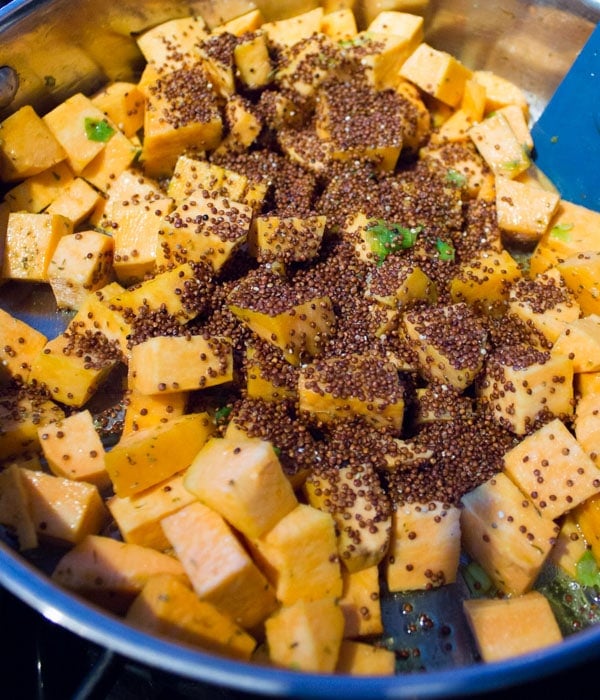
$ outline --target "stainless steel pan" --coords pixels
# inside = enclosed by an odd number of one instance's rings
[[[51,562],[43,557],[27,561],[12,549],[9,543],[0,541],[0,583],[49,619],[94,642],[142,662],[177,674],[255,693],[300,697],[398,698],[464,695],[501,688],[555,672],[598,655],[600,648],[600,625],[569,636],[560,645],[506,662],[485,665],[476,662],[472,644],[459,612],[460,586],[442,589],[429,596],[415,594],[411,599],[415,616],[424,609],[438,632],[442,623],[452,632],[441,643],[439,634],[410,624],[397,597],[384,602],[384,614],[390,633],[420,647],[425,672],[407,673],[391,678],[354,678],[295,673],[226,660],[140,633],[115,617],[55,586],[45,575]],[[133,39],[134,34],[164,20],[193,13],[202,14],[211,26],[253,7],[248,0],[197,1],[157,0],[14,0],[0,10],[0,119],[28,102],[43,112],[78,90],[90,93],[109,80],[135,78],[142,61]],[[431,1],[428,10],[428,42],[454,54],[472,68],[490,69],[519,83],[531,99],[533,120],[537,118],[600,18],[599,0],[575,0],[571,2],[504,0],[499,2]],[[51,296],[39,287],[16,292],[14,287],[0,289],[0,304],[52,336],[62,329],[66,319],[54,310]],[[256,0],[268,20],[292,15],[315,4],[304,0]]]

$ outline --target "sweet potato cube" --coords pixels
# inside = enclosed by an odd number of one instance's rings
[[[81,177],[76,177],[65,185],[65,187],[51,203],[45,211],[50,214],[59,214],[69,219],[73,222],[73,226],[76,227],[84,221],[92,212],[98,203],[101,195],[85,180]]]
[[[30,394],[24,390],[15,395],[13,391],[0,397],[0,460],[4,461],[40,451],[38,428],[65,417],[65,412],[60,406],[42,395]]]
[[[213,93],[209,75],[200,62],[190,67],[180,68],[158,78],[147,87],[147,101],[144,122],[144,142],[140,160],[147,174],[152,177],[171,176],[179,154],[188,148],[200,150],[209,150],[217,147],[221,139],[223,126],[215,94]],[[197,103],[200,95],[202,106],[202,110]],[[191,102],[195,108],[190,107]]]
[[[129,378],[131,387],[143,394],[170,393],[199,389],[229,382],[233,379],[233,362],[232,347],[229,338],[217,336],[207,338],[200,335],[195,336],[155,336],[132,347],[129,363]]]
[[[581,252],[600,250],[600,213],[579,205],[574,204],[563,199],[559,203],[556,212],[547,229],[532,254],[530,262],[530,275],[536,275]]]
[[[63,236],[58,242],[49,264],[47,274],[58,307],[65,309],[78,309],[83,303],[89,293],[101,289],[113,280],[113,238],[105,234],[92,230],[87,230]]]
[[[99,345],[101,338],[90,339],[88,336],[72,332],[68,331],[48,341],[40,353],[31,362],[30,380],[47,389],[53,399],[69,406],[82,407],[107,379],[111,371],[119,362],[118,352],[107,344],[103,347]]]
[[[79,175],[85,167],[89,163],[102,151],[116,130],[108,122],[102,111],[95,106],[89,98],[80,93],[76,93],[56,107],[42,118],[66,153],[68,163],[75,174]]]
[[[164,533],[161,523],[162,519],[195,501],[196,497],[184,486],[182,474],[178,474],[170,478],[134,495],[125,497],[113,496],[107,500],[107,506],[117,525],[124,541],[164,551],[170,549],[170,544]]]
[[[577,580],[577,567],[579,562],[588,550],[588,543],[583,531],[578,522],[578,516],[579,507],[564,517],[561,522],[560,532],[555,544],[549,556],[549,560],[564,571],[569,576],[573,579]],[[585,510],[590,503],[596,499],[593,497],[580,506],[581,510]]]
[[[560,201],[560,197],[557,193],[541,189],[537,186],[510,179],[502,175],[496,177],[496,206],[499,226],[517,241],[530,245],[537,243],[547,229]]]
[[[600,412],[598,408],[598,392],[587,392],[580,387],[575,410],[574,430],[577,440],[585,451],[593,460],[596,464],[600,464],[600,451],[598,448],[600,436]],[[578,377],[586,377],[590,375],[578,375]]]
[[[404,416],[404,388],[395,366],[384,358],[366,354],[319,359],[301,368],[298,384],[299,402],[300,411],[308,414],[319,422],[328,423],[356,416],[360,416],[373,425],[400,429]]]
[[[175,577],[185,585],[189,582],[181,563],[173,556],[139,545],[121,542],[112,538],[98,535],[89,535],[62,557],[57,564],[52,574],[53,581],[117,613],[124,613],[149,580],[156,576],[167,574]]]
[[[260,9],[252,9],[238,16],[232,18],[217,25],[212,27],[211,32],[214,35],[224,33],[228,33],[238,37],[254,32],[260,28],[264,21],[263,15]]]
[[[35,549],[38,545],[38,539],[34,522],[29,509],[29,499],[28,492],[22,481],[20,468],[14,463],[4,468],[0,473],[0,523],[15,531],[20,551]]]
[[[331,673],[335,670],[342,641],[344,622],[343,614],[334,598],[329,597],[311,601],[301,599],[291,605],[282,607],[265,622],[266,636],[270,660],[275,666],[302,671],[320,673]]]
[[[441,503],[433,501],[429,503],[417,503],[398,506],[392,516],[392,536],[386,563],[386,573],[388,589],[392,592],[435,588],[456,581],[461,543],[460,510],[453,507],[447,508]]]
[[[554,344],[558,339],[571,325],[579,319],[580,309],[571,292],[565,286],[560,278],[553,275],[549,272],[532,279],[523,278],[515,283],[510,290],[508,307],[509,313],[515,316],[529,326],[540,332],[545,339]],[[553,353],[569,355],[564,344],[559,350],[553,346]],[[573,366],[575,372],[579,371],[574,361]]]
[[[506,116],[502,112],[498,112],[469,128],[469,134],[477,149],[493,172],[498,176],[503,176],[510,179],[514,178],[529,168],[531,161],[527,151],[513,130]]]
[[[473,78],[486,89],[486,101],[485,112],[489,113],[507,106],[508,105],[517,105],[522,109],[524,116],[528,117],[529,109],[529,101],[523,91],[513,82],[491,71],[485,70],[478,70],[473,73]]]
[[[423,37],[423,33],[424,21],[422,16],[405,11],[387,10],[382,10],[367,26],[367,32],[386,34],[403,37],[413,44],[413,50],[420,43]]]
[[[73,223],[68,219],[58,214],[11,212],[8,217],[2,274],[4,278],[25,280],[36,282],[48,282],[48,267],[60,238],[73,232]]]
[[[261,132],[263,123],[262,119],[257,113],[252,104],[242,96],[233,94],[227,101],[224,111],[226,123],[229,131],[214,153],[218,155],[229,153],[243,152],[253,144]]]
[[[301,600],[315,600],[325,597],[339,597],[342,592],[342,579],[337,553],[334,523],[331,515],[304,504],[298,504],[269,531],[260,537],[249,539],[250,548],[258,565],[273,585],[276,592],[277,599],[285,605],[289,605]]]
[[[298,42],[309,37],[315,33],[320,31],[320,27],[324,12],[322,7],[318,7],[292,17],[262,24],[261,28],[267,35],[270,44],[280,49],[292,46]]]
[[[263,88],[270,81],[273,70],[267,44],[267,34],[261,31],[247,37],[242,37],[234,49],[234,61],[236,69],[236,74],[244,85],[251,89]]]
[[[74,175],[66,161],[62,161],[56,165],[26,179],[11,189],[5,194],[4,199],[12,212],[20,212],[39,213],[47,207],[63,190],[66,185],[73,180]]]
[[[236,529],[251,538],[259,537],[274,527],[286,515],[296,507],[297,501],[289,481],[286,477],[271,443],[260,439],[215,438],[209,440],[198,453],[185,475],[185,486],[203,503],[219,513]]]
[[[414,347],[420,372],[431,381],[450,385],[456,390],[461,391],[471,384],[483,365],[487,334],[480,320],[467,304],[461,302],[446,306],[428,306],[415,311],[409,310],[403,315],[403,326],[409,341]]]
[[[557,266],[566,284],[573,292],[584,314],[600,314],[600,251],[595,250],[587,252],[582,252],[572,256],[561,262]]]
[[[170,420],[165,423],[133,433],[121,438],[106,454],[105,463],[116,493],[120,497],[129,496],[149,488],[186,469],[214,430],[214,424],[208,413],[190,413]]]
[[[473,75],[469,69],[448,53],[434,49],[426,43],[421,43],[412,53],[403,64],[400,70],[400,75],[415,84],[431,96],[452,107],[458,106],[463,96],[465,83]]]
[[[331,514],[336,524],[337,546],[340,559],[346,569],[352,572],[358,571],[377,565],[387,553],[392,527],[391,505],[383,490],[377,473],[365,466],[361,468],[344,467],[339,469],[315,472],[309,475],[304,485],[304,491],[309,503],[314,507]]]
[[[520,268],[516,260],[505,250],[501,251],[483,251],[460,267],[457,273],[450,282],[450,294],[454,302],[465,302],[471,305],[483,303],[492,304],[508,299],[510,285],[520,279],[522,275]]]
[[[107,193],[111,188],[115,178],[131,166],[140,153],[140,146],[129,139],[119,131],[115,131],[103,150],[81,171],[81,176],[103,193]]]
[[[525,496],[506,474],[501,472],[463,496],[460,520],[462,543],[466,551],[486,572],[497,588],[509,594],[520,595],[531,588],[554,544],[559,528],[553,521],[541,515],[530,499]]]
[[[366,69],[365,73],[368,81],[376,90],[383,90],[396,87],[402,78],[399,72],[402,66],[417,47],[423,36],[422,19],[414,17],[413,26],[408,28],[403,34],[396,34],[378,29],[374,31],[368,29],[363,32],[359,32],[352,40],[343,43],[344,51],[351,56],[353,51],[362,68]]]
[[[37,114],[31,106],[27,105],[19,109],[0,123],[0,179],[7,182],[23,179],[38,174],[64,160],[67,155],[64,150],[44,121]]]
[[[544,517],[555,519],[600,491],[600,470],[586,453],[560,419],[555,419],[526,437],[504,456],[504,469],[509,476],[530,499]]]
[[[248,662],[257,642],[245,631],[210,603],[199,599],[193,591],[176,577],[166,574],[153,576],[149,579],[128,610],[126,620],[146,631],[200,647],[211,652]]]
[[[209,33],[204,19],[200,16],[186,16],[161,23],[146,31],[137,38],[137,44],[147,62],[168,71],[172,71],[197,62],[199,55],[197,46]]]
[[[395,675],[396,657],[394,651],[362,642],[350,640],[342,640],[335,673],[364,676],[374,676]]]
[[[236,250],[246,241],[252,218],[252,209],[247,205],[233,201],[219,195],[213,196],[196,190],[170,214],[166,217],[159,232],[158,251],[157,257],[161,264],[203,261],[208,262],[217,273]]]
[[[136,84],[124,81],[117,81],[108,84],[91,97],[92,103],[106,115],[110,122],[114,123],[123,134],[129,138],[133,137],[143,126],[145,104],[145,97]]]
[[[573,362],[574,373],[589,372],[595,372],[600,370],[600,315],[591,314],[582,318],[576,317],[569,322],[555,341],[553,348],[554,353],[567,355]]]
[[[523,595],[504,599],[472,599],[464,602],[464,610],[470,627],[474,635],[477,646],[483,660],[489,662],[508,659],[539,650],[562,641],[562,634],[547,598],[538,591],[532,591]]]
[[[437,297],[437,288],[434,282],[425,274],[421,268],[408,263],[399,256],[389,256],[372,273],[368,281],[365,296],[394,309],[404,309],[418,301],[436,302]]]
[[[253,308],[253,300],[247,296],[246,287],[235,289],[229,298],[229,309],[259,337],[282,350],[286,360],[296,367],[304,358],[318,355],[333,332],[335,325],[335,315],[331,301],[328,296],[319,297],[307,300],[289,301],[287,308],[270,311]],[[289,299],[289,292],[283,300]]]
[[[183,153],[177,160],[173,174],[169,182],[167,193],[179,205],[193,194],[201,197],[198,191],[208,190],[217,192],[221,196],[234,201],[242,202],[248,183],[247,177],[209,161],[191,157]]]
[[[293,262],[302,262],[315,258],[320,248],[326,223],[326,216],[313,216],[305,218],[266,215],[257,217],[253,221],[249,237],[249,245],[251,254],[260,262],[266,262],[281,261],[286,263]]]
[[[252,629],[259,625],[277,606],[273,589],[249,556],[232,529],[219,514],[203,504],[196,502],[163,519],[162,524],[165,533],[189,577],[196,594],[202,599],[212,603],[222,612],[243,628]]]
[[[383,626],[380,602],[379,567],[375,565],[355,572],[342,571],[343,589],[339,603],[345,618],[344,638],[366,637],[381,634],[383,630]]]
[[[29,376],[31,362],[45,346],[47,339],[45,335],[27,323],[0,308],[0,334],[2,342],[0,346],[0,362],[11,377],[26,382]]]
[[[485,370],[477,389],[479,396],[487,402],[495,418],[505,427],[518,435],[523,435],[531,431],[541,416],[567,418],[573,414],[573,363],[567,356],[539,351],[530,346],[515,346],[500,348],[487,356]]]
[[[78,544],[88,535],[98,534],[107,521],[108,513],[96,486],[86,482],[79,482],[42,472],[21,468],[21,479],[27,493],[30,514],[34,523],[38,537],[60,544]]]
[[[180,392],[164,394],[144,394],[133,388],[128,388],[125,400],[125,411],[122,436],[152,427],[184,414],[189,396],[189,392]]]
[[[600,496],[594,495],[576,508],[572,513],[577,526],[585,539],[586,546],[589,546],[596,560],[600,555]]]
[[[321,31],[336,42],[348,41],[355,37],[357,33],[357,25],[355,16],[353,10],[349,7],[339,7],[339,9],[331,9],[327,8],[321,22]]]
[[[82,410],[74,413],[63,419],[39,429],[38,433],[44,456],[53,474],[77,481],[84,481],[95,484],[100,490],[110,483],[104,462],[105,452],[99,435],[95,428],[93,416],[88,410]]]

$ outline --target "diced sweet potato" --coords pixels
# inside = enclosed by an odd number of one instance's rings
[[[6,278],[42,282],[48,281],[48,267],[60,239],[64,236],[73,232],[73,225],[70,220],[58,214],[10,212],[6,234],[2,276]]]
[[[340,7],[339,9],[335,9],[328,11],[329,8],[325,8],[326,14],[323,15],[320,27],[322,32],[331,38],[335,41],[348,41],[357,35],[357,25],[354,13],[350,7]]]
[[[155,66],[159,66],[167,71],[172,71],[194,63],[199,59],[197,46],[208,34],[205,20],[200,16],[187,16],[163,22],[146,31],[137,38],[137,44],[147,62]]]
[[[337,553],[334,523],[331,515],[305,504],[299,504],[286,515],[269,531],[260,537],[249,540],[249,544],[254,557],[261,569],[272,583],[276,592],[277,599],[285,605],[289,605],[301,600],[316,600],[326,597],[339,597],[342,592],[342,580]]]
[[[470,385],[483,366],[485,345],[487,336],[486,332],[480,321],[471,309],[464,302],[446,306],[432,306],[406,312],[403,317],[403,326],[408,339],[413,346],[417,356],[419,370],[425,377],[438,383],[448,384],[460,391]]]
[[[531,161],[527,151],[518,137],[513,130],[506,116],[499,111],[473,126],[469,129],[469,134],[479,152],[495,175],[513,179],[529,168]]]
[[[465,264],[461,265],[457,273],[450,282],[450,292],[454,302],[465,302],[472,305],[484,303],[491,304],[508,299],[510,285],[521,278],[521,270],[516,260],[506,250],[501,251],[484,251]]]
[[[193,591],[176,577],[168,574],[151,576],[128,610],[126,617],[127,621],[152,634],[157,634],[186,643],[196,645],[211,652],[237,659],[248,661],[256,645],[256,641],[246,632],[209,602],[200,600]]]
[[[63,190],[66,185],[73,180],[74,176],[72,171],[66,161],[62,161],[56,165],[24,180],[7,192],[4,199],[8,204],[11,212],[20,212],[39,213],[49,205]]]
[[[585,539],[586,545],[587,543],[597,561],[600,556],[600,496],[594,495],[576,508],[573,512],[573,516],[578,527]]]
[[[43,472],[21,468],[22,483],[27,493],[30,514],[39,537],[60,544],[77,544],[87,536],[97,534],[108,520],[108,513],[96,486],[86,482],[78,482]]]
[[[108,84],[90,98],[93,104],[105,114],[111,122],[115,124],[126,137],[130,138],[138,132],[143,125],[145,102],[145,97],[135,83],[117,81]]]
[[[509,476],[530,499],[544,517],[555,519],[585,500],[600,492],[600,470],[562,422],[558,419],[554,419],[524,439],[504,456],[504,469]]]
[[[588,544],[582,530],[578,523],[577,515],[579,508],[574,511],[566,515],[562,521],[560,531],[555,544],[549,556],[549,560],[559,567],[569,576],[573,579],[577,579],[577,566],[581,558],[588,550]],[[588,503],[592,503],[595,499],[593,497],[581,506],[582,510],[586,509]]]
[[[499,349],[487,356],[486,365],[483,376],[478,385],[478,394],[489,406],[495,418],[504,426],[518,435],[523,435],[531,431],[541,416],[568,418],[573,412],[573,363],[568,357],[538,351],[528,346],[513,346]]]
[[[332,673],[336,666],[342,641],[344,622],[343,614],[334,598],[329,597],[312,601],[300,600],[291,605],[282,607],[265,622],[269,659],[277,666],[295,670],[319,673]]]
[[[562,634],[547,598],[539,592],[532,591],[523,595],[504,599],[472,599],[464,602],[464,610],[469,624],[474,634],[478,649],[484,661],[489,662],[508,659],[539,650],[562,641]]]
[[[189,396],[189,392],[180,392],[165,394],[144,394],[133,388],[126,391],[125,403],[122,436],[152,427],[184,414]]]
[[[39,452],[40,448],[38,433],[38,428],[65,417],[65,412],[61,407],[41,394],[21,392],[15,395],[12,390],[10,394],[0,397],[0,460],[14,459],[23,455]]]
[[[67,155],[64,150],[44,121],[37,114],[31,106],[27,105],[19,109],[0,123],[0,177],[4,182],[8,182],[26,178],[38,174],[64,160]]]
[[[182,473],[170,478],[134,495],[125,497],[113,496],[107,500],[107,506],[117,525],[124,541],[164,551],[170,548],[170,544],[164,533],[161,524],[162,519],[195,501],[196,497],[184,486]]]
[[[460,520],[462,543],[466,551],[486,572],[497,588],[510,594],[519,595],[530,590],[554,544],[559,528],[553,521],[541,515],[530,499],[525,496],[506,474],[500,472],[480,486],[463,496]]]
[[[43,348],[47,341],[46,336],[27,323],[13,316],[0,308],[0,335],[3,341],[0,345],[0,362],[11,377],[27,382],[29,375],[31,362]]]
[[[203,600],[209,601],[243,628],[251,629],[259,625],[276,607],[274,591],[267,580],[252,561],[234,532],[219,514],[203,504],[195,502],[161,520],[163,529],[188,575],[196,594]]]
[[[337,546],[340,559],[346,569],[352,573],[377,565],[387,553],[392,529],[391,505],[383,490],[377,473],[366,465],[361,468],[346,467],[333,470],[314,472],[308,476],[304,486],[304,491],[311,505],[331,514],[336,524]]]
[[[292,17],[271,22],[264,23],[261,28],[267,35],[270,44],[281,49],[292,46],[301,40],[310,37],[314,32],[319,32],[323,14],[323,7],[318,7]]]
[[[456,581],[460,552],[461,537],[460,518],[460,509],[452,507],[448,508],[441,503],[433,501],[429,503],[398,505],[392,516],[392,534],[389,552],[386,563],[387,584],[390,591],[402,591],[435,588]]]
[[[29,507],[29,496],[21,477],[21,469],[14,463],[4,468],[0,473],[0,523],[14,530],[18,541],[20,551],[35,549],[38,545],[38,539],[34,522]]]
[[[595,250],[587,252],[582,252],[572,256],[561,262],[557,266],[566,284],[572,291],[584,314],[600,314],[600,251]]]
[[[267,45],[266,34],[261,31],[246,38],[242,38],[236,46],[234,50],[234,60],[237,72],[242,83],[251,89],[255,89],[263,87],[269,82],[272,72],[272,66]]]
[[[381,357],[366,354],[343,357],[335,357],[318,360],[301,368],[298,384],[299,402],[300,411],[304,412],[320,422],[330,423],[360,415],[371,424],[398,429],[402,426],[404,415],[404,388],[395,366]]]
[[[106,453],[105,464],[117,495],[123,497],[138,493],[186,469],[214,430],[214,424],[209,415],[203,412],[187,414],[150,428],[124,436]]]
[[[595,372],[600,370],[600,315],[591,314],[583,318],[575,317],[564,327],[561,333],[555,340],[553,347],[553,352],[566,355],[573,361],[573,368],[575,373],[588,372]]]
[[[263,440],[247,438],[243,439],[221,438],[216,437],[209,440],[200,450],[185,475],[184,485],[203,503],[220,513],[230,524],[249,538],[260,537],[277,525],[280,520],[297,506],[297,501],[289,481],[286,477],[271,443]]]
[[[43,453],[53,474],[77,481],[84,481],[95,484],[100,490],[110,483],[104,462],[105,452],[99,435],[95,428],[93,416],[88,410],[81,410],[51,424],[39,429],[38,433]]]
[[[207,338],[201,335],[193,336],[156,336],[137,344],[132,348],[129,361],[129,385],[135,390],[145,394],[175,393],[204,388],[229,382],[233,379],[233,361],[231,341],[223,336]]]
[[[100,289],[112,281],[113,273],[113,238],[107,235],[93,230],[87,230],[63,236],[58,242],[48,266],[47,276],[59,308],[68,309],[78,309],[82,304],[89,293]]]
[[[379,567],[373,566],[356,572],[342,571],[343,591],[339,603],[345,618],[344,638],[366,637],[383,633],[383,626],[380,602]]]
[[[508,105],[515,104],[519,106],[523,111],[524,115],[527,116],[529,111],[528,100],[523,91],[513,82],[489,70],[476,70],[473,75],[474,79],[486,89],[486,101],[485,112],[489,113],[502,108]]]
[[[400,70],[401,76],[414,83],[431,96],[452,107],[456,107],[462,99],[465,84],[472,74],[469,69],[448,53],[433,48],[426,43],[421,43],[413,52],[403,64]]]
[[[266,262],[281,261],[286,263],[306,261],[316,257],[321,244],[326,223],[326,216],[315,216],[307,218],[285,217],[267,215],[256,217],[253,221],[249,236],[249,243],[250,251],[259,262]]]
[[[362,642],[344,640],[341,645],[335,672],[357,676],[375,676],[395,675],[396,657],[394,651]]]
[[[155,576],[165,574],[174,576],[184,584],[188,583],[188,578],[180,562],[174,557],[152,549],[133,544],[124,543],[109,537],[94,535],[89,535],[62,557],[57,564],[52,574],[52,579],[63,587],[77,592],[87,598],[117,613],[124,613],[149,580]]]
[[[50,214],[59,214],[69,219],[73,222],[73,226],[76,227],[83,222],[92,212],[99,202],[100,196],[99,192],[90,185],[86,180],[81,177],[77,177],[66,184],[60,193],[53,200],[45,211]]]

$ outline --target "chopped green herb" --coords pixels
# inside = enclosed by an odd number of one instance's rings
[[[439,238],[436,241],[436,246],[440,259],[446,261],[455,261],[455,250],[452,244],[446,242]]]
[[[371,36],[365,33],[362,33],[351,39],[345,40],[339,40],[337,45],[341,48],[351,48],[360,46],[371,41]]]
[[[450,184],[460,188],[464,187],[467,183],[467,179],[465,175],[456,170],[451,168],[447,172],[446,177],[446,181]]]
[[[567,223],[561,223],[557,224],[551,229],[550,236],[564,241],[570,241],[570,232],[575,225]]]
[[[470,561],[467,566],[461,569],[463,578],[468,587],[470,592],[473,597],[485,597],[491,595],[495,589],[492,581],[482,567],[476,561]]]
[[[232,411],[232,406],[223,406],[215,411],[215,421],[218,423],[227,419]]]
[[[595,586],[600,587],[600,570],[593,554],[590,549],[586,551],[579,560],[576,565],[577,581],[584,586]]]
[[[281,449],[278,447],[274,445],[273,446],[273,450],[278,458],[280,457],[281,453]]]
[[[87,116],[84,121],[84,127],[87,138],[92,141],[104,143],[108,142],[115,132],[115,130],[105,119],[97,120]]]
[[[413,247],[416,241],[417,236],[422,230],[421,226],[408,228],[379,219],[371,223],[366,229],[367,241],[372,252],[377,256],[379,264],[383,263],[389,254],[405,249]]]

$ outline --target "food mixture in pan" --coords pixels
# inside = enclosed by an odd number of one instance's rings
[[[1,308],[0,521],[26,556],[43,546],[57,553],[52,579],[147,630],[235,658],[310,672],[385,674],[397,672],[401,651],[386,642],[381,597],[458,585],[470,588],[462,609],[481,660],[511,657],[558,641],[583,622],[566,624],[537,582],[548,565],[589,591],[598,585],[600,514],[600,215],[564,200],[533,164],[527,101],[518,86],[488,71],[474,71],[426,42],[421,16],[383,11],[359,31],[352,11],[316,9],[289,19],[266,22],[257,10],[210,28],[200,16],[174,19],[136,37],[147,64],[138,83],[113,82],[92,97],[77,93],[43,116],[26,106],[0,123],[1,228],[5,241],[1,275],[7,284],[48,285],[65,320],[66,332],[51,338]],[[584,624],[598,616],[590,603]]]

